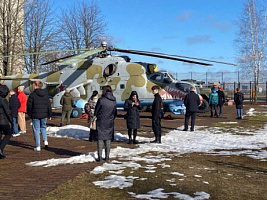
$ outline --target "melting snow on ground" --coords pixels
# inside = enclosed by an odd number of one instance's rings
[[[122,189],[133,185],[134,180],[144,180],[146,178],[129,176],[127,177],[118,175],[122,174],[125,168],[130,168],[134,171],[144,167],[147,173],[154,173],[157,167],[170,167],[163,162],[171,160],[171,156],[167,153],[178,156],[189,153],[197,152],[215,155],[246,155],[252,158],[267,161],[267,151],[263,149],[267,147],[267,126],[265,125],[264,129],[253,132],[247,130],[248,134],[239,135],[221,131],[217,128],[197,127],[194,132],[184,132],[180,126],[177,130],[171,131],[162,137],[162,144],[149,143],[150,139],[142,137],[136,137],[141,143],[134,149],[126,148],[118,146],[110,151],[111,162],[98,166],[90,173],[97,174],[107,171],[113,175],[108,176],[102,181],[97,181],[93,183],[99,187],[108,188],[112,188],[116,187]],[[63,164],[70,164],[90,162],[95,162],[97,152],[91,152],[68,158],[52,159],[27,163],[28,166],[37,166],[50,167]],[[48,127],[48,135],[51,137],[66,137],[76,139],[88,139],[89,128],[77,125],[69,125],[64,127]],[[151,191],[146,194],[137,194],[129,192],[132,197],[143,199],[166,198],[171,194],[174,198],[187,199],[209,199],[209,194],[202,192],[196,192],[194,197],[178,193],[165,193],[162,188]],[[115,140],[119,142],[126,142],[128,137],[119,133],[115,133]],[[176,171],[171,173],[179,177],[183,177],[185,175]],[[246,115],[253,115],[256,110],[250,109]],[[137,162],[144,161],[148,165],[142,166]],[[158,155],[151,155],[153,151],[158,153]],[[204,185],[210,183],[203,181]],[[200,175],[195,175],[195,177],[200,178]]]

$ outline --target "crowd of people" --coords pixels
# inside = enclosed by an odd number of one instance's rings
[[[51,120],[52,114],[51,104],[46,90],[42,88],[44,84],[40,81],[36,81],[32,83],[34,90],[29,96],[27,101],[27,97],[24,91],[24,86],[19,86],[17,91],[9,90],[6,85],[0,83],[0,159],[5,158],[4,149],[8,143],[12,135],[15,137],[26,132],[25,112],[32,119],[32,126],[35,143],[34,151],[41,151],[40,133],[41,133],[45,148],[48,148],[48,141],[46,127],[47,118]],[[92,95],[85,106],[85,110],[88,115],[88,122],[89,128],[94,116],[96,119],[96,130],[90,129],[89,142],[97,141],[97,153],[98,157],[95,161],[109,160],[110,149],[111,143],[114,139],[114,120],[117,115],[116,99],[113,95],[112,88],[108,85],[103,87],[101,98],[99,98],[98,91],[93,91]],[[138,95],[136,91],[132,91],[128,99],[125,100],[124,109],[127,112],[125,116],[129,139],[128,144],[136,144],[139,142],[136,139],[138,130],[140,127],[140,117],[139,113],[142,108]],[[152,104],[152,127],[155,138],[151,143],[161,143],[161,120],[164,116],[162,99],[159,94],[160,86],[154,85],[151,89],[154,96],[154,100]],[[183,131],[188,131],[190,116],[191,118],[191,124],[190,131],[194,131],[196,116],[199,106],[202,102],[201,96],[196,93],[195,87],[191,87],[189,92],[185,97],[184,102],[186,109],[184,127]],[[225,94],[220,86],[217,91],[213,88],[209,97],[209,105],[211,109],[211,117],[218,117],[222,114],[225,101]],[[74,103],[74,99],[68,87],[61,98],[60,102],[62,106],[62,113],[60,126],[64,126],[64,121],[67,115],[67,126],[70,122],[70,118],[72,109]],[[243,119],[243,106],[244,96],[237,87],[234,99],[237,111],[237,119]],[[105,157],[102,156],[103,147],[105,150]],[[9,95],[9,101],[5,98]],[[6,135],[2,140],[2,134]]]

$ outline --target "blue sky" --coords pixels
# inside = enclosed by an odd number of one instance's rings
[[[237,34],[237,26],[235,22],[242,11],[245,0],[96,0],[97,3],[107,23],[107,34],[114,38],[114,46],[120,48],[160,52],[172,54],[216,60],[226,62],[236,63],[236,58],[238,53],[234,46],[234,41]],[[211,72],[226,71],[233,72],[239,69],[235,66],[216,64],[210,67],[198,65],[190,65],[179,62],[156,58],[134,55],[130,55],[133,61],[138,61],[149,62],[158,64],[159,68],[174,72]],[[51,0],[56,7],[70,6],[75,2],[83,1],[81,0]]]

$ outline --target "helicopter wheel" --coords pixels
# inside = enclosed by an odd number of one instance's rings
[[[207,100],[205,99],[204,98],[202,103],[198,108],[198,112],[200,113],[204,113],[209,111],[209,104]]]
[[[81,109],[76,107],[77,108],[73,108],[71,115],[72,118],[78,118],[82,116],[82,110]]]

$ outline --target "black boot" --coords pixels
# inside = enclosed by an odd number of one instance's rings
[[[158,137],[156,137],[155,140],[154,140],[149,143],[157,143],[158,141]]]
[[[157,143],[161,143],[161,137],[162,136],[158,137],[158,139]]]
[[[0,149],[0,159],[6,158],[5,157],[3,150]]]
[[[132,144],[132,129],[128,129],[128,135],[129,139],[128,144]]]
[[[133,142],[131,137],[129,137],[128,144],[132,144],[132,142]]]
[[[137,133],[137,129],[134,129],[133,132],[133,142],[134,144],[138,144],[138,141],[136,139]]]

